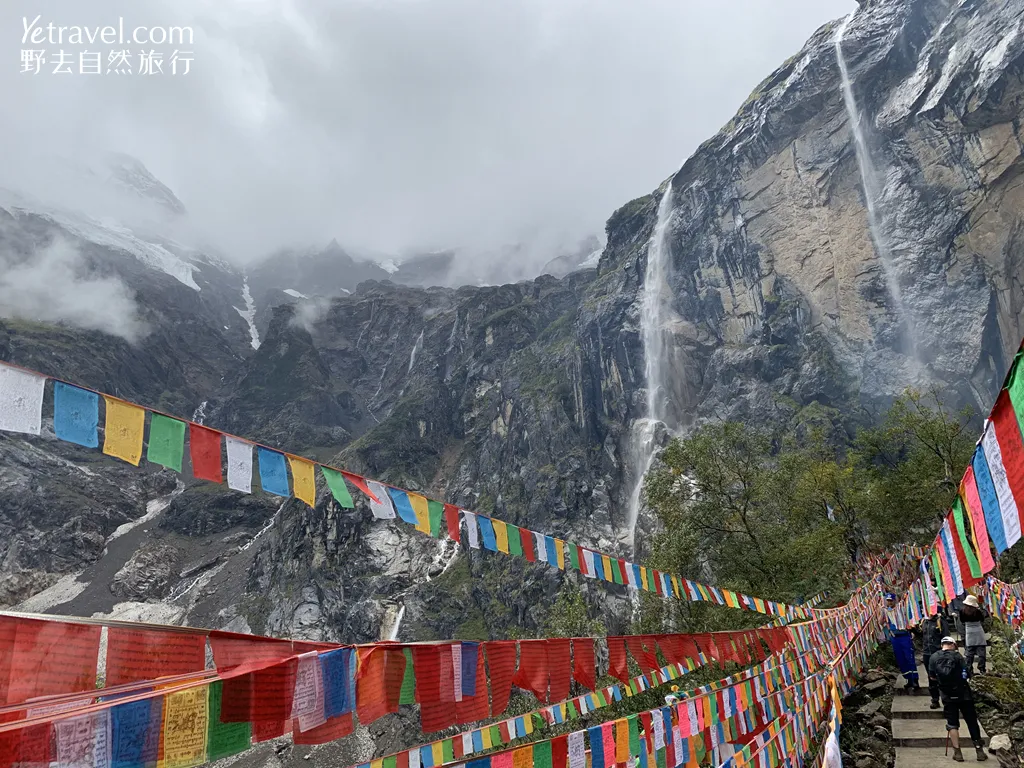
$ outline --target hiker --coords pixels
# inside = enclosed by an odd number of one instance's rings
[[[931,709],[938,709],[940,705],[940,693],[937,680],[930,672],[930,660],[933,655],[941,651],[941,635],[938,616],[933,616],[924,619],[922,623],[923,645],[923,664],[928,673],[928,686],[931,699]]]
[[[963,659],[957,650],[957,642],[949,636],[941,638],[941,651],[932,655],[929,664],[929,677],[935,677],[942,695],[947,730],[950,743],[953,748],[953,761],[964,762],[964,758],[959,745],[959,716],[962,715],[966,723],[977,754],[977,761],[984,761],[988,759],[981,737],[973,696]]]
[[[920,689],[919,677],[913,644],[913,636],[908,629],[899,627],[899,621],[895,609],[895,595],[888,592],[885,596],[886,602],[886,608],[892,647],[897,664],[906,681],[905,690],[912,692]]]
[[[988,617],[988,613],[980,605],[977,597],[969,595],[964,600],[963,607],[960,611],[960,619],[964,629],[964,644],[966,648],[966,667],[969,677],[973,675],[973,663],[976,655],[978,660],[978,671],[982,674],[986,674],[986,656],[987,644],[983,623]]]

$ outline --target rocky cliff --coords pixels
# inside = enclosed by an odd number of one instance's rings
[[[936,386],[960,402],[986,411],[1023,332],[1021,234],[1024,217],[1020,124],[1024,86],[1024,0],[874,0],[848,20],[827,25],[755,91],[733,119],[657,190],[620,208],[607,220],[607,245],[596,268],[499,287],[419,288],[376,279],[327,297],[267,302],[253,350],[237,283],[221,292],[219,267],[198,264],[201,292],[171,278],[132,277],[109,246],[95,256],[146,293],[153,335],[134,344],[92,332],[19,321],[0,326],[0,356],[122,394],[237,432],[588,545],[626,552],[634,536],[630,505],[647,443],[713,418],[782,419],[813,405],[841,425],[870,419],[907,385]],[[59,611],[160,611],[174,619],[298,636],[345,639],[524,636],[540,628],[560,582],[551,570],[473,553],[371,520],[366,509],[341,510],[322,493],[317,509],[175,482],[161,473],[136,472],[44,439],[0,438],[1,599]],[[660,427],[637,430],[649,414],[647,352],[661,348]],[[605,605],[610,631],[628,618],[624,597],[604,588],[589,598]],[[268,276],[260,292],[304,291]],[[650,275],[662,275],[668,289],[652,295]],[[637,547],[653,523],[641,510]],[[142,521],[114,539],[117,525]]]

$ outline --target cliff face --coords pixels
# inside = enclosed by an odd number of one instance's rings
[[[870,421],[877,409],[908,385],[937,388],[985,412],[1023,332],[1021,101],[1024,91],[1024,0],[878,0],[815,33],[804,49],[763,82],[730,123],[657,190],[616,210],[607,223],[608,244],[596,269],[506,286],[423,289],[370,280],[348,295],[288,302],[262,311],[256,352],[230,302],[241,308],[238,288],[209,266],[201,293],[163,280],[133,278],[151,300],[155,336],[133,346],[96,333],[9,322],[0,329],[1,356],[189,415],[194,407],[208,423],[518,523],[626,554],[632,537],[629,503],[639,474],[637,423],[648,416],[646,355],[652,338],[664,349],[660,389],[669,428],[683,431],[711,418],[776,419],[824,405],[838,422]],[[560,583],[552,571],[496,556],[460,554],[455,548],[322,500],[316,509],[199,486],[179,487],[160,473],[141,474],[43,441],[0,438],[0,515],[5,531],[19,531],[33,517],[38,536],[4,537],[2,601],[17,602],[65,573],[89,587],[42,600],[52,610],[111,610],[123,597],[158,599],[173,618],[257,631],[358,641],[396,634],[400,639],[526,635],[541,625]],[[650,261],[662,255],[668,296],[650,313]],[[610,631],[628,615],[623,597],[601,588],[590,599],[605,601]],[[18,501],[27,488],[51,487],[43,514]],[[155,496],[163,498],[143,524],[110,543],[115,526],[141,517]],[[65,491],[73,485],[111,504],[68,502]],[[27,556],[45,541],[68,557]],[[641,510],[637,546],[653,523]],[[89,470],[71,476],[63,458]],[[259,293],[294,288],[267,283]],[[662,428],[649,432],[656,443],[669,433]]]

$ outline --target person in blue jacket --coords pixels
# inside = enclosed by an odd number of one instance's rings
[[[906,691],[916,691],[920,689],[918,668],[913,645],[913,637],[910,631],[899,626],[900,622],[895,609],[895,595],[888,592],[885,596],[887,618],[893,651],[899,669],[907,682],[905,687]]]

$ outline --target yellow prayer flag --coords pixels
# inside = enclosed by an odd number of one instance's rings
[[[491,749],[493,746],[491,736],[490,727],[479,730],[480,731],[482,738],[483,747],[486,749]]]
[[[408,497],[416,518],[415,530],[428,535],[431,533],[430,526],[430,522],[429,507],[427,499],[421,495],[409,492]]]
[[[641,581],[641,585],[643,590],[649,591],[649,586],[647,576],[647,568],[641,568],[640,571]]]
[[[560,570],[565,570],[565,541],[556,538],[555,541],[556,547],[557,565]]]
[[[509,554],[509,543],[507,525],[502,521],[496,519],[492,519],[492,524],[495,535],[497,550],[505,554]]]
[[[616,764],[625,764],[629,762],[630,757],[628,723],[627,719],[619,719],[614,722],[616,751],[615,760]]]
[[[104,399],[106,404],[105,433],[103,453],[138,466],[142,455],[143,439],[145,424],[145,409],[105,395]]]
[[[438,741],[431,744],[431,749],[435,766],[440,766],[444,764],[443,746],[443,742]]]
[[[207,757],[208,705],[208,684],[167,695],[164,701],[164,712],[163,755],[162,768],[193,768],[206,762]]]
[[[512,764],[513,768],[533,768],[534,764],[533,753],[533,746],[530,745],[514,750],[512,754]]]
[[[370,764],[371,768],[383,768],[383,758],[379,758],[371,761]]]
[[[303,458],[289,455],[288,458],[291,468],[293,483],[293,493],[295,497],[303,501],[311,507],[316,507],[315,464]]]
[[[604,576],[606,581],[611,582],[613,581],[611,560],[607,555],[602,555],[602,560]]]
[[[532,718],[529,714],[523,717],[526,734],[530,734],[534,731]]]

